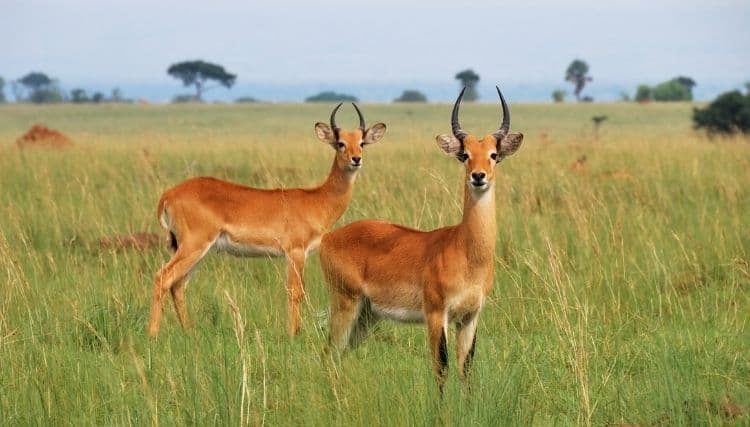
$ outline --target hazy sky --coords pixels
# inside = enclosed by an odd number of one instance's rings
[[[165,70],[170,63],[186,59],[200,58],[221,64],[239,76],[239,82],[297,83],[312,82],[409,82],[450,80],[456,71],[470,66],[486,79],[513,83],[560,82],[565,68],[576,56],[586,60],[598,82],[658,82],[682,73],[700,82],[741,82],[750,79],[750,0],[676,1],[537,0],[512,2],[476,1],[286,1],[47,0],[0,0],[0,76],[13,80],[32,70],[41,70],[65,83],[170,82]]]

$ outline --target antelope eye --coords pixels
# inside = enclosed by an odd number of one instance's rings
[[[457,159],[462,162],[465,162],[469,157],[466,153],[462,152],[461,152],[457,154]]]
[[[345,147],[345,143],[341,142],[338,142],[337,144],[337,148],[340,149],[344,148]]]
[[[498,155],[497,153],[492,153],[490,156],[492,160],[493,160],[497,161]]]
[[[360,147],[364,147],[365,143],[363,142],[361,142],[360,145]]]

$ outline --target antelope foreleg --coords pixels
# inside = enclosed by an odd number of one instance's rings
[[[294,336],[298,334],[300,330],[300,304],[304,296],[304,290],[303,275],[305,259],[305,250],[300,248],[287,251],[287,280],[286,287],[288,298],[288,332],[290,336]]]

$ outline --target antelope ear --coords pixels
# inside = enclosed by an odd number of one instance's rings
[[[436,141],[438,146],[445,154],[453,156],[457,156],[461,150],[461,144],[457,138],[452,135],[447,134],[443,134],[436,137]]]
[[[335,135],[332,129],[326,124],[318,121],[315,125],[315,131],[317,136],[319,140],[330,145],[334,145],[337,141],[335,139]]]
[[[497,145],[497,149],[499,156],[498,161],[502,159],[515,153],[521,145],[523,138],[523,133],[511,133],[504,137]]]
[[[377,123],[368,129],[365,133],[363,141],[364,144],[372,144],[379,141],[384,135],[386,131],[386,125],[382,123]]]

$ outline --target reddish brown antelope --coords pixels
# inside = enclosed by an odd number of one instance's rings
[[[501,125],[497,131],[480,139],[462,130],[458,120],[459,107],[465,88],[458,97],[452,111],[452,135],[437,136],[438,146],[447,154],[455,157],[465,165],[465,181],[463,219],[460,224],[426,232],[378,220],[362,220],[325,234],[320,247],[321,264],[331,295],[330,346],[340,353],[363,338],[374,321],[384,317],[403,322],[425,322],[428,330],[428,342],[438,383],[442,391],[447,368],[446,334],[449,323],[456,324],[456,346],[461,379],[465,379],[473,356],[478,316],[493,283],[496,234],[494,181],[496,164],[519,149],[523,138],[522,133],[509,133],[510,114],[506,103],[498,87],[503,116]]]
[[[158,273],[155,279],[148,332],[151,337],[158,335],[164,295],[170,290],[180,324],[185,328],[189,326],[185,298],[185,286],[191,271],[211,248],[242,256],[287,257],[288,333],[295,336],[300,330],[300,302],[304,295],[303,268],[308,254],[318,246],[322,235],[337,221],[349,204],[356,175],[362,164],[363,146],[380,141],[387,128],[382,122],[367,129],[359,108],[353,103],[359,117],[359,127],[351,131],[340,129],[336,124],[335,117],[341,103],[332,112],[329,125],[319,122],[314,125],[317,137],[335,150],[334,161],[326,181],[318,187],[309,189],[257,189],[208,177],[190,179],[164,192],[158,204],[157,215],[162,227],[167,231],[175,253]]]

